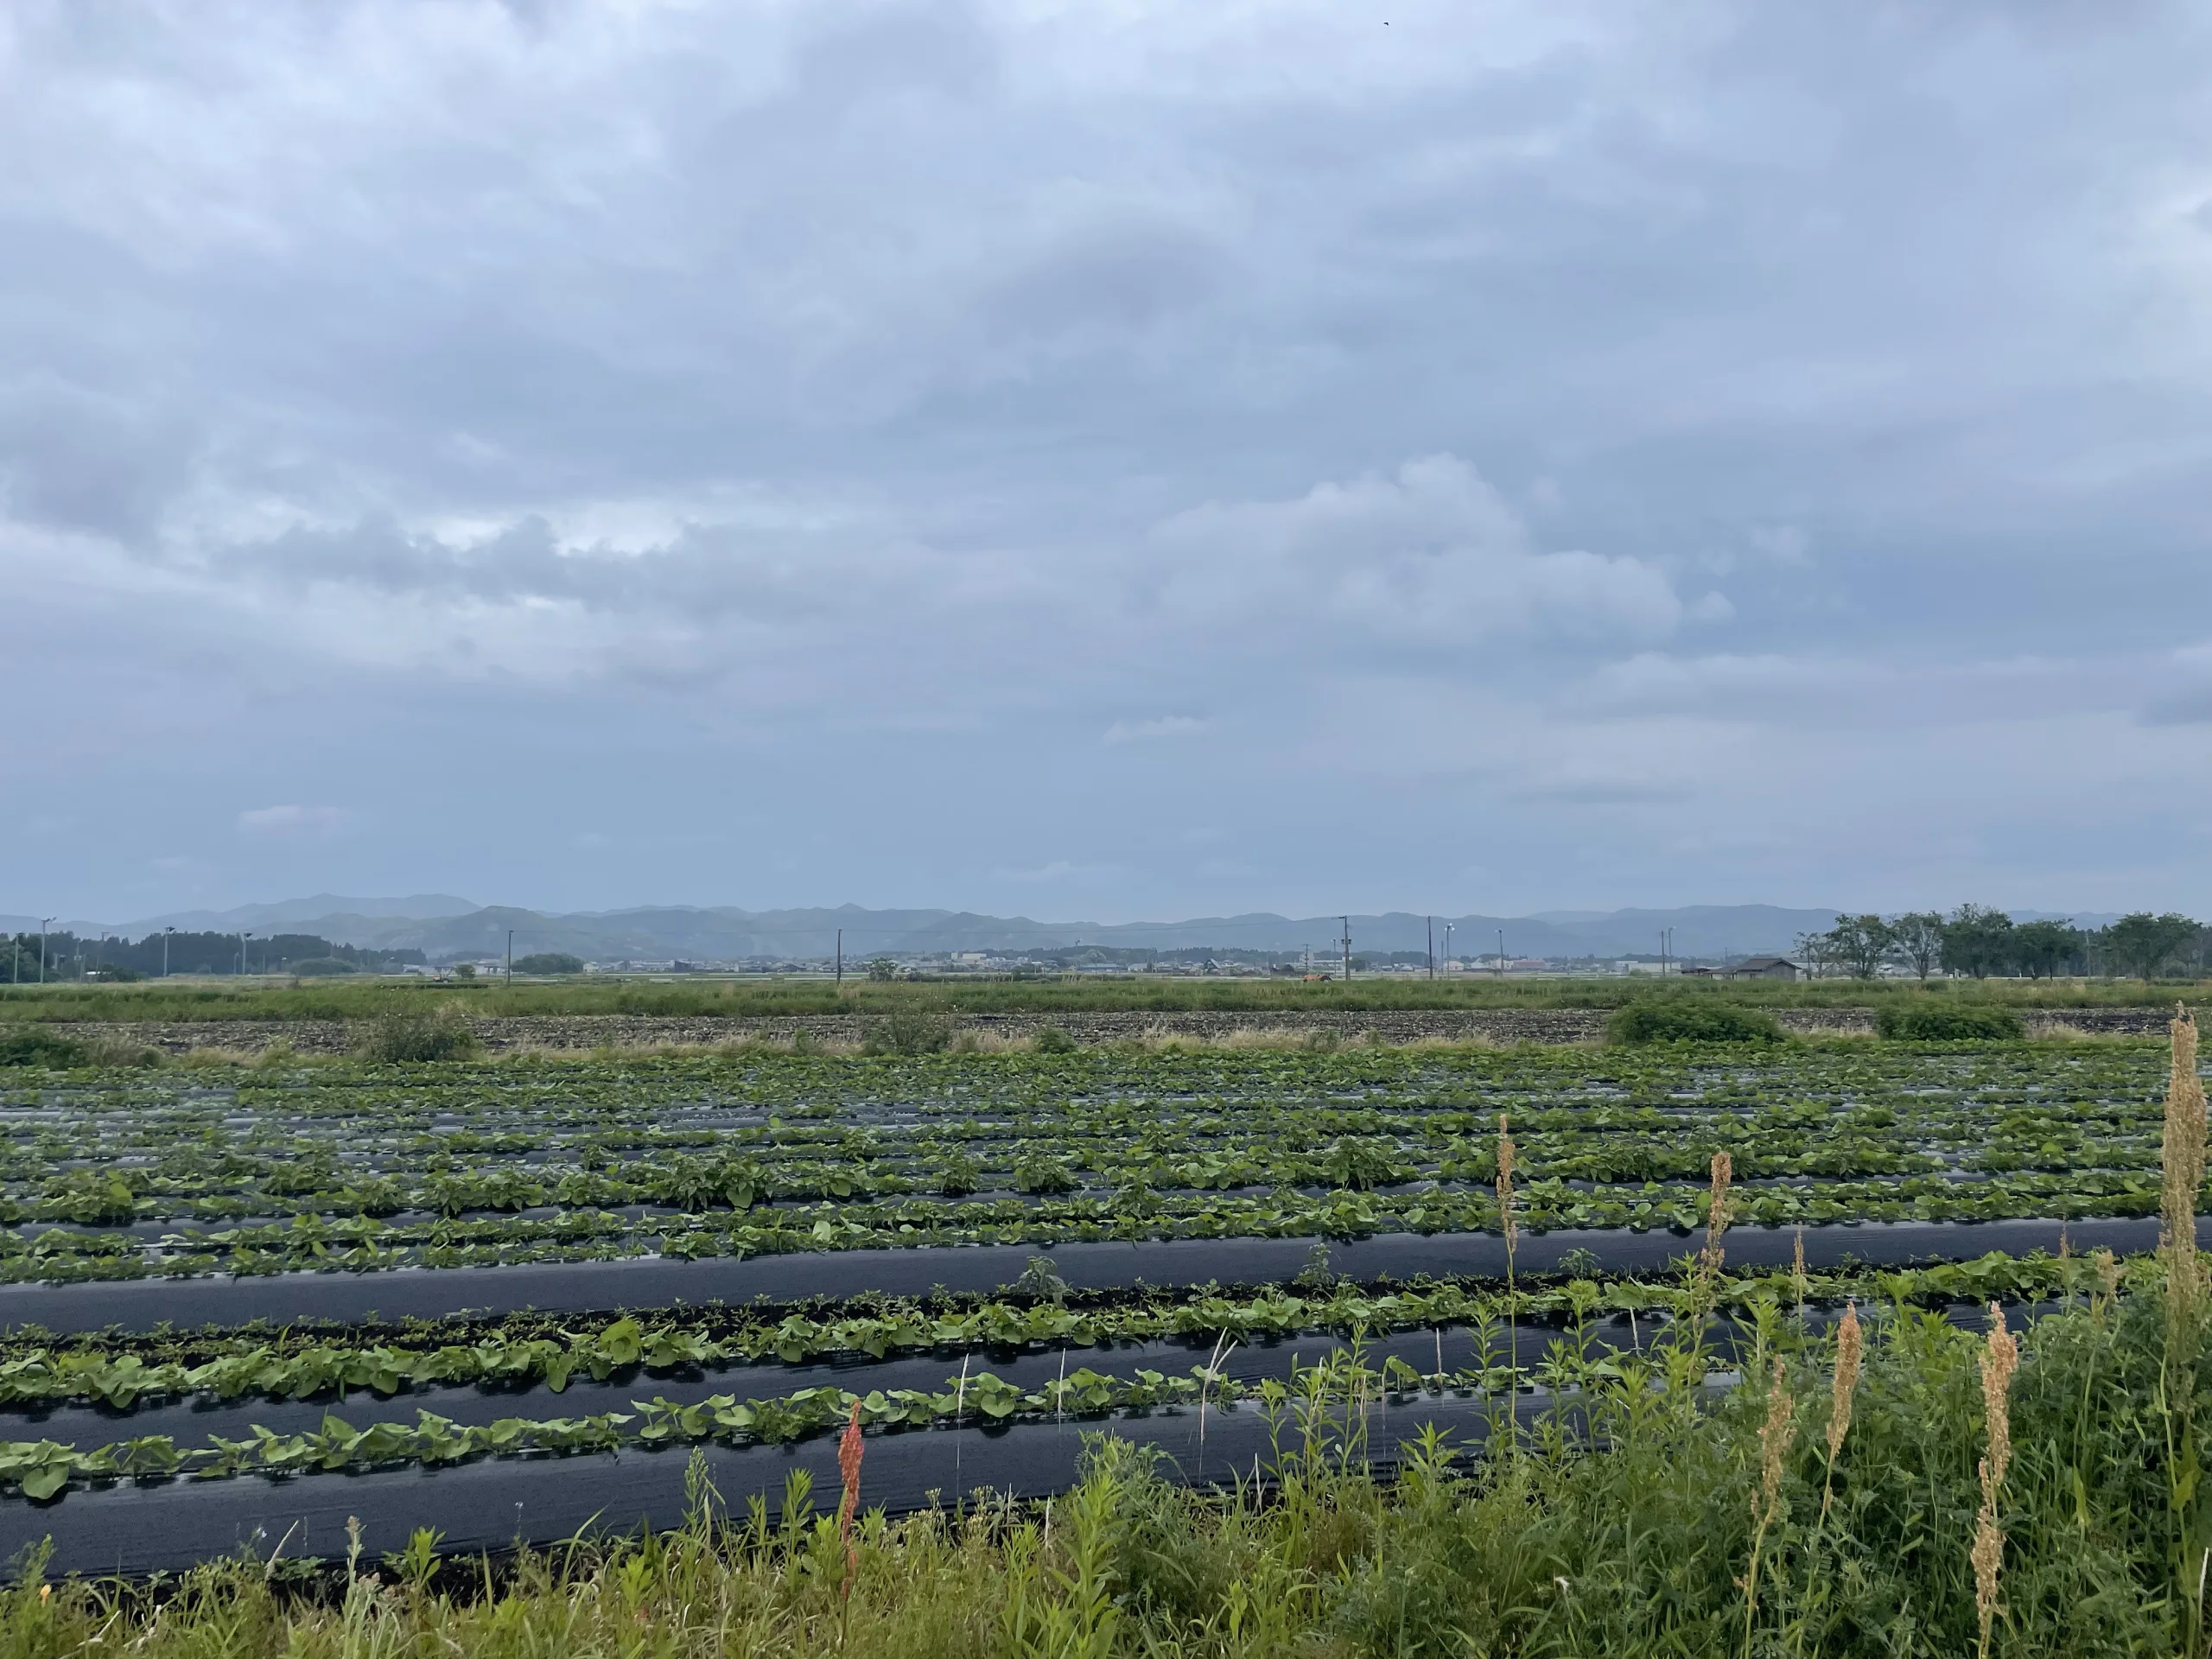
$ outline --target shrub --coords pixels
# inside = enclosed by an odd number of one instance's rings
[[[86,1064],[88,1056],[85,1044],[41,1026],[25,1025],[0,1031],[0,1065],[34,1066],[58,1069]]]
[[[2004,1041],[2022,1039],[2025,1033],[2019,1014],[2007,1008],[1984,1005],[1919,1006],[1909,1004],[1881,1007],[1878,1015],[1878,1030],[1883,1038],[1894,1040],[1935,1041]]]
[[[585,965],[582,959],[571,954],[558,952],[537,952],[515,959],[512,965],[515,972],[533,976],[575,975],[583,972]]]
[[[362,1050],[369,1058],[387,1063],[409,1063],[452,1060],[469,1058],[479,1052],[479,1040],[463,1012],[448,1003],[430,1013],[419,1010],[394,1011],[385,1015],[373,1025]]]
[[[1656,996],[1630,1002],[1616,1012],[1607,1025],[1610,1041],[1624,1044],[1680,1041],[1718,1043],[1773,1042],[1781,1039],[1781,1031],[1772,1015],[1737,1004],[1681,996]]]
[[[927,1007],[906,1006],[893,1010],[871,1028],[863,1045],[865,1052],[914,1055],[941,1052],[950,1046],[955,1030],[950,1015]]]
[[[165,1065],[167,1057],[162,1051],[151,1046],[119,1038],[102,1038],[87,1046],[82,1063],[104,1067],[154,1068]]]
[[[1072,1052],[1077,1046],[1075,1039],[1065,1029],[1056,1025],[1046,1025],[1037,1033],[1034,1040],[1035,1051],[1044,1053],[1062,1053]]]

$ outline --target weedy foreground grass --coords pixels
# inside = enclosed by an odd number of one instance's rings
[[[0,1600],[0,1655],[548,1654],[1247,1655],[1946,1655],[1986,1650],[1999,1655],[2136,1655],[2204,1651],[2196,1601],[2203,1566],[2204,1509],[2170,1449],[2194,1444],[2208,1401],[2169,1391],[2177,1370],[2202,1375],[2202,1355],[2177,1356],[2165,1296],[2098,1294],[2030,1325],[2008,1389],[2001,1494],[1984,1476],[1993,1439],[1985,1338],[1920,1311],[1878,1306],[1826,1335],[1802,1322],[1781,1293],[1755,1313],[1754,1385],[1717,1395],[1694,1335],[1616,1361],[1589,1391],[1564,1397],[1476,1459],[1434,1440],[1389,1472],[1370,1467],[1362,1424],[1377,1383],[1353,1363],[1308,1373],[1278,1402],[1278,1449],[1265,1484],[1198,1494],[1166,1484],[1128,1443],[1101,1438],[1081,1488],[1044,1507],[988,1498],[895,1521],[867,1511],[851,1530],[852,1573],[836,1513],[814,1513],[804,1491],[733,1518],[702,1488],[689,1526],[670,1537],[582,1542],[500,1565],[440,1560],[427,1534],[403,1555],[309,1576],[234,1560],[159,1586],[42,1581],[35,1560]]]

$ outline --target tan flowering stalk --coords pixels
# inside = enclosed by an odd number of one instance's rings
[[[1711,1163],[1711,1185],[1706,1242],[1698,1259],[1696,1290],[1698,1337],[1701,1342],[1706,1323],[1717,1304],[1719,1274],[1726,1255],[1722,1242],[1728,1223],[1732,1166],[1729,1154],[1724,1152],[1714,1154]]]
[[[1518,1380],[1517,1346],[1517,1300],[1515,1284],[1515,1272],[1517,1226],[1515,1212],[1513,1178],[1516,1167],[1516,1150],[1505,1114],[1498,1117],[1497,1192],[1507,1262],[1509,1338],[1513,1395],[1517,1408]],[[1512,1443],[1517,1444],[1517,1429]]]
[[[2183,1595],[2185,1650],[2202,1652],[2202,1599],[2206,1554],[2190,1518],[2201,1467],[2194,1402],[2196,1391],[2195,1356],[2202,1340],[2205,1308],[2205,1283],[2196,1242],[2196,1211],[2206,1168],[2207,1105],[2204,1090],[2197,1071],[2197,1030],[2189,1010],[2178,1006],[2170,1025],[2170,1070],[2162,1146],[2161,1249],[2165,1275],[2165,1341],[2160,1376],[2171,1517],[2176,1529],[2176,1578]]]
[[[1508,1250],[1509,1274],[1517,1234],[1514,1205],[1514,1174],[1516,1167],[1516,1150],[1506,1116],[1501,1114],[1498,1119],[1496,1187],[1503,1232]]]
[[[1769,1530],[1783,1517],[1786,1507],[1781,1491],[1786,1455],[1793,1436],[1794,1403],[1789,1392],[1783,1363],[1778,1356],[1773,1361],[1766,1417],[1760,1428],[1761,1475],[1759,1490],[1751,1502],[1754,1531],[1747,1573],[1738,1581],[1745,1592],[1745,1650],[1747,1659],[1751,1651],[1758,1594],[1758,1582],[1764,1539]]]
[[[2018,1364],[2018,1348],[2006,1328],[2002,1308],[1990,1303],[1990,1327],[1980,1368],[1985,1409],[1986,1450],[1979,1467],[1982,1496],[1970,1558],[1975,1576],[1980,1659],[1987,1659],[1993,1618],[1999,1610],[1998,1592],[2004,1541],[1997,1520],[1999,1494],[2010,1461],[2009,1388]]]
[[[1795,1230],[1793,1243],[1793,1261],[1792,1277],[1796,1305],[1797,1324],[1802,1333],[1804,1322],[1805,1303],[1808,1278],[1804,1252],[1803,1229],[1801,1224]]]
[[[2188,1325],[2198,1307],[2202,1292],[2202,1272],[2196,1249],[2196,1209],[2206,1168],[2207,1098],[2197,1072],[2197,1032],[2192,1015],[2179,1007],[2170,1023],[2171,1060],[2162,1146],[2161,1242],[2166,1261],[2170,1318],[2177,1330]]]
[[[1729,1153],[1716,1153],[1711,1161],[1711,1185],[1706,1244],[1700,1261],[1707,1272],[1717,1276],[1726,1258],[1722,1241],[1729,1222],[1732,1166]]]
[[[864,1446],[860,1424],[861,1400],[855,1397],[848,1423],[839,1442],[838,1462],[843,1484],[837,1522],[845,1553],[845,1572],[841,1590],[841,1599],[849,1602],[857,1572],[857,1551],[852,1538],[860,1496],[860,1479]]]
[[[1849,1303],[1837,1331],[1836,1357],[1832,1382],[1831,1412],[1826,1433],[1827,1457],[1821,1515],[1824,1522],[1831,1503],[1834,1466],[1852,1421],[1855,1391],[1862,1361],[1862,1332],[1853,1303]]]

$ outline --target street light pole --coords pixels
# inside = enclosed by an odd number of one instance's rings
[[[47,945],[47,930],[55,918],[41,918],[40,972],[39,982],[42,985],[46,982]]]
[[[1340,917],[1344,929],[1342,942],[1342,978],[1348,982],[1351,976],[1349,929],[1349,916]]]
[[[162,936],[162,976],[166,978],[169,972],[169,947],[170,937],[176,931],[174,926],[165,926]]]
[[[1433,917],[1427,918],[1427,977],[1432,982],[1435,979],[1436,967]]]
[[[842,929],[836,930],[836,985],[841,989],[842,976]]]
[[[506,988],[512,988],[512,979],[513,969],[513,957],[512,946],[515,930],[510,927],[507,931],[505,975]]]
[[[240,946],[238,958],[239,964],[238,972],[241,977],[245,976],[247,958],[246,941],[251,937],[249,932],[242,930],[238,936]]]

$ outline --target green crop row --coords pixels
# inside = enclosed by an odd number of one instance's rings
[[[1079,1309],[1046,1300],[949,1309],[898,1303],[874,1309],[645,1323],[629,1315],[590,1329],[542,1334],[542,1320],[457,1342],[228,1339],[206,1357],[179,1357],[174,1339],[143,1352],[94,1339],[62,1346],[19,1342],[0,1351],[0,1408],[36,1408],[77,1402],[123,1410],[157,1399],[303,1399],[437,1385],[544,1386],[561,1393],[573,1376],[609,1377],[862,1357],[1099,1348],[1168,1339],[1249,1343],[1314,1332],[1376,1336],[1408,1330],[1495,1325],[1512,1318],[1540,1324],[1611,1313],[1672,1312],[1681,1293],[1665,1285],[1626,1279],[1572,1281],[1509,1293],[1494,1284],[1462,1280],[1375,1290],[1342,1284],[1319,1289],[1276,1288],[1239,1298],[1212,1291],[1178,1300]],[[1833,1305],[1856,1295],[1897,1305],[2088,1294],[2099,1287],[2096,1268],[2088,1258],[1992,1254],[1974,1262],[1893,1270],[1808,1273],[1801,1284],[1786,1273],[1758,1272],[1724,1278],[1714,1292],[1719,1306],[1745,1306],[1784,1297]]]

